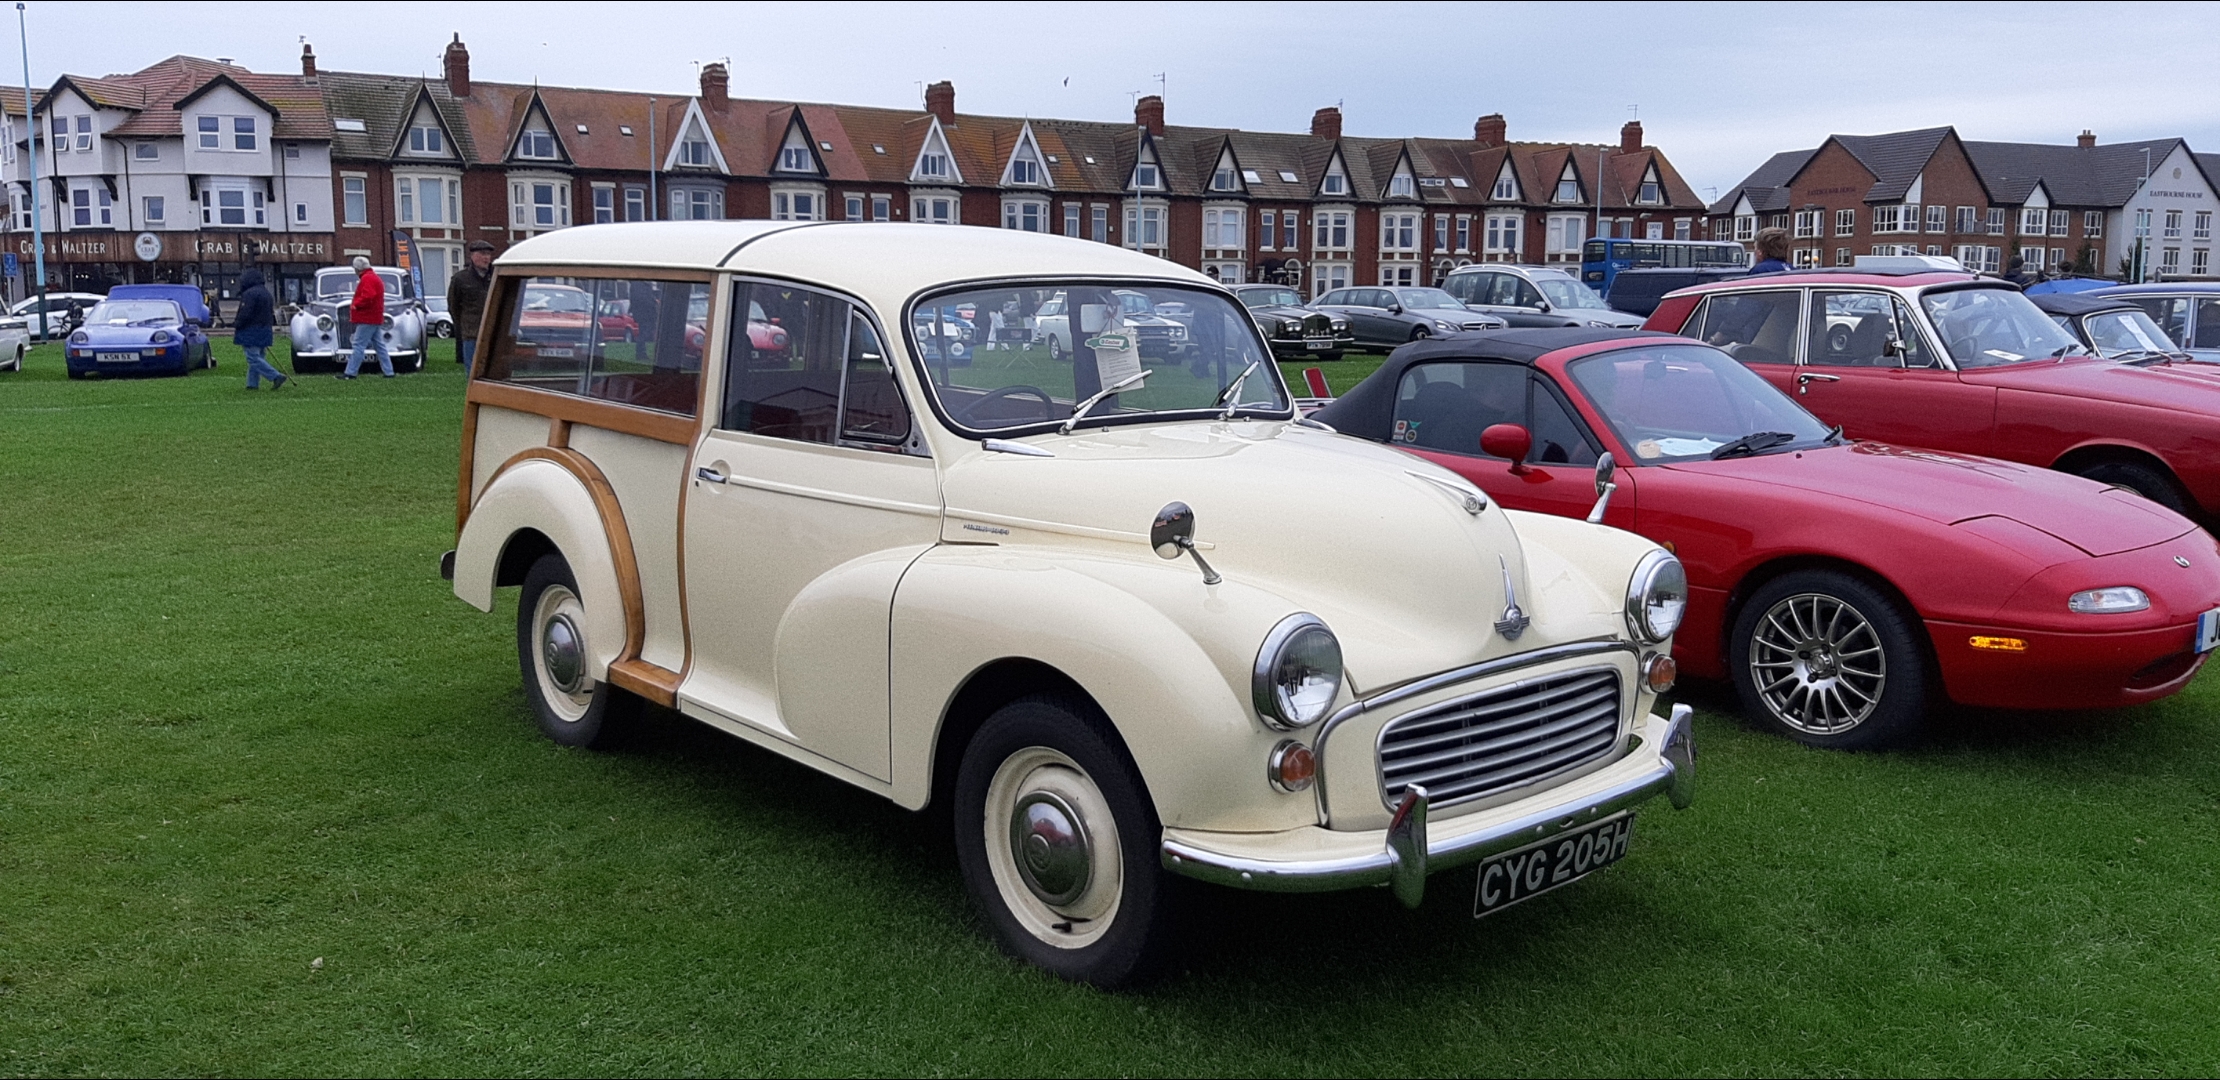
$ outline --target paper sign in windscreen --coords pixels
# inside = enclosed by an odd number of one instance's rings
[[[1138,347],[1138,335],[1120,324],[1086,341],[1094,356],[1101,387],[1108,387],[1141,371],[1143,366]]]

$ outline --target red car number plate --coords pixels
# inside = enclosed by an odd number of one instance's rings
[[[1493,856],[1480,864],[1476,888],[1475,917],[1482,917],[1585,876],[1625,857],[1634,816],[1630,811],[1520,849]]]

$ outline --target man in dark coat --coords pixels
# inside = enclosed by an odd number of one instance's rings
[[[385,289],[383,281],[365,257],[356,256],[351,263],[359,277],[350,305],[350,319],[353,325],[352,351],[340,379],[356,379],[367,349],[375,348],[382,376],[388,378],[395,377],[390,354],[382,336],[385,313]]]
[[[275,316],[274,299],[264,283],[263,273],[258,269],[249,268],[240,276],[241,294],[234,316],[234,342],[243,349],[247,362],[246,389],[258,389],[261,378],[269,378],[272,390],[282,387],[289,379],[265,359],[266,350],[272,345]]]
[[[490,286],[491,273],[490,268],[495,249],[489,241],[477,240],[469,244],[466,264],[458,269],[448,283],[446,297],[457,343],[457,361],[468,369],[474,360],[475,342]]]

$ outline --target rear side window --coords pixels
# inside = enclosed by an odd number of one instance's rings
[[[725,387],[718,428],[803,442],[900,451],[912,443],[911,415],[894,379],[886,347],[874,324],[854,305],[839,296],[786,284],[745,282],[736,285]]]
[[[697,413],[709,294],[707,283],[643,279],[531,278],[512,284],[502,297],[501,334],[481,365],[477,378],[689,416]]]
[[[1716,295],[1708,298],[1692,325],[1698,325],[1698,339],[1720,348],[1742,363],[1793,363],[1796,358],[1798,318],[1801,306],[1801,292],[1787,290]]]
[[[1480,457],[1480,436],[1487,427],[1510,422],[1527,428],[1532,436],[1531,462],[1550,464],[1592,465],[1597,457],[1593,441],[1548,384],[1523,365],[1479,362],[1447,362],[1415,365],[1406,372],[1399,387],[1391,438],[1398,444]]]
[[[2177,345],[2186,347],[2188,343],[2189,315],[2190,301],[2186,298],[2156,298],[2134,297],[2129,300],[2145,311]]]

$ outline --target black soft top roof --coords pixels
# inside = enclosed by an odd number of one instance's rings
[[[2049,314],[2077,317],[2101,312],[2135,307],[2128,299],[2117,297],[2096,297],[2083,293],[2046,293],[2032,295],[2028,297],[2039,309]]]
[[[1659,339],[1694,344],[1684,337],[1657,331],[1580,328],[1536,328],[1452,334],[1411,343],[1395,349],[1381,367],[1345,394],[1313,414],[1314,418],[1348,434],[1377,441],[1389,441],[1397,392],[1404,374],[1414,364],[1452,360],[1492,360],[1531,364],[1546,355],[1565,348],[1603,341]]]

